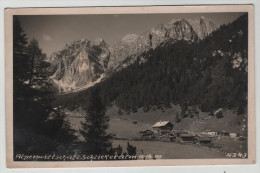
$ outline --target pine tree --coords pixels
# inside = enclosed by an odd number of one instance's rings
[[[14,103],[14,111],[13,115],[14,121],[14,155],[18,153],[31,154],[46,154],[56,152],[57,148],[68,143],[68,141],[72,141],[74,136],[68,124],[64,119],[65,115],[61,111],[53,109],[52,104],[54,97],[53,93],[43,86],[49,86],[48,77],[48,73],[44,73],[48,70],[48,64],[45,63],[44,56],[41,51],[36,40],[32,40],[27,47],[27,42],[26,35],[23,31],[18,18],[14,17],[14,37],[13,48],[14,46],[13,55],[14,60],[13,62],[14,74],[13,78],[14,82],[14,93],[13,97]]]
[[[27,57],[27,37],[22,28],[19,20],[17,16],[14,16],[13,19],[13,78],[14,94],[20,95],[18,94],[21,94],[17,92],[19,92],[23,93],[25,88],[24,88],[28,82],[25,82],[29,80],[29,61]]]
[[[42,51],[39,47],[38,41],[34,39],[29,42],[27,50],[30,63],[30,73],[29,84],[30,86],[39,87],[43,87],[42,85],[48,86],[48,78],[50,74],[48,70],[48,68],[50,65],[51,64],[45,61],[46,55],[42,53]]]
[[[106,111],[106,107],[105,106],[102,102],[98,87],[90,92],[89,100],[88,101],[87,110],[84,123],[82,123],[82,129],[81,133],[84,138],[84,140],[85,152],[89,154],[104,154],[108,153],[112,145],[110,141],[112,139],[112,135],[111,134],[107,134],[106,131],[108,129],[109,121],[109,117],[105,115]]]

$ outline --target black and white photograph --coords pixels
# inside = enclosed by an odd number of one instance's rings
[[[161,6],[157,8],[162,8],[161,12],[152,13],[148,12],[134,13],[121,12],[80,14],[16,14],[12,15],[11,31],[12,37],[10,54],[11,62],[10,77],[12,81],[9,86],[12,103],[11,114],[6,115],[11,121],[11,149],[11,161],[16,163],[23,162],[70,162],[84,161],[84,163],[105,161],[111,163],[141,161],[145,165],[150,161],[185,160],[196,159],[203,161],[215,159],[237,160],[241,163],[250,157],[250,148],[249,134],[254,141],[254,125],[248,123],[254,119],[254,99],[249,93],[250,89],[249,72],[254,69],[248,64],[254,57],[249,57],[249,52],[253,48],[249,46],[250,18],[248,10],[212,12],[187,12],[165,12]]]

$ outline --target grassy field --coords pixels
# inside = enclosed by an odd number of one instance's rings
[[[185,157],[189,158],[194,157],[194,158],[207,157],[209,158],[214,157],[223,157],[223,153],[232,152],[247,152],[247,141],[242,142],[231,138],[222,138],[219,140],[213,140],[214,146],[219,147],[218,149],[214,148],[208,148],[200,146],[182,145],[175,143],[168,143],[156,141],[131,141],[135,137],[140,137],[140,131],[151,129],[153,124],[159,121],[170,121],[174,123],[174,129],[179,129],[198,132],[209,130],[216,130],[214,131],[224,130],[228,132],[240,132],[240,128],[239,124],[245,119],[244,115],[237,115],[229,110],[224,110],[224,116],[221,120],[214,117],[209,118],[208,113],[200,113],[199,117],[187,118],[183,119],[180,123],[175,123],[175,114],[180,111],[180,106],[173,106],[173,108],[164,110],[152,110],[146,113],[141,110],[135,113],[133,113],[118,115],[118,107],[112,106],[107,109],[107,114],[110,118],[108,133],[112,133],[116,134],[116,137],[122,139],[127,139],[123,140],[114,141],[112,145],[126,145],[127,140],[136,145],[140,154],[142,148],[145,153],[154,154],[148,152],[158,152],[168,158],[180,158]],[[81,128],[81,122],[85,121],[84,117],[85,111],[78,109],[79,110],[70,111],[66,110],[67,120],[71,123],[72,128],[76,130],[76,134],[81,140],[82,138],[79,132]],[[212,150],[222,151],[220,153],[216,152]]]
[[[209,149],[196,147],[192,145],[183,145],[176,143],[169,142],[151,141],[136,141],[118,140],[114,140],[113,142],[113,146],[115,147],[119,145],[121,145],[123,149],[123,152],[126,152],[127,142],[130,142],[130,144],[136,146],[137,150],[137,156],[142,155],[150,155],[148,154],[157,155],[162,155],[162,159],[193,159],[214,158],[224,158],[225,154],[221,152],[213,151]]]
[[[159,121],[171,121],[174,125],[174,129],[187,130],[197,132],[211,130],[218,131],[223,130],[229,132],[234,132],[239,133],[241,129],[241,125],[244,119],[246,119],[245,115],[237,115],[230,110],[224,110],[223,115],[225,116],[220,119],[213,117],[208,116],[208,113],[204,112],[200,112],[198,117],[194,116],[193,118],[185,117],[180,123],[175,123],[175,118],[176,112],[180,112],[180,106],[173,106],[172,108],[163,110],[151,110],[148,112],[144,112],[141,108],[135,113],[123,113],[122,115],[118,115],[118,107],[113,106],[107,108],[107,114],[110,118],[110,124],[109,131],[116,133],[118,137],[131,138],[136,136],[136,132],[139,132],[140,130],[151,129],[152,125]],[[77,130],[80,129],[80,122],[84,121],[84,117],[85,111],[78,109],[79,110],[70,111],[66,110],[67,118],[71,124],[73,128]],[[136,124],[132,124],[135,120]]]
[[[174,123],[174,128],[177,129],[193,131],[198,132],[202,131],[211,130],[217,131],[222,130],[229,132],[240,132],[241,128],[240,124],[242,123],[243,119],[246,119],[245,115],[237,115],[233,111],[229,110],[224,110],[223,113],[224,118],[218,119],[214,116],[210,117],[207,112],[199,112],[199,115],[192,118],[188,117],[184,118],[181,122],[175,124],[175,117],[177,112],[181,112],[180,106],[176,105],[172,105],[172,108],[168,109],[151,110],[148,112],[144,112],[141,108],[135,113],[128,113],[130,114],[125,113],[121,115],[118,115],[118,107],[113,105],[107,109],[107,113],[112,119],[114,118],[131,121],[136,121],[141,124],[144,124],[151,127],[154,124],[159,121],[169,121]]]
[[[224,137],[219,140],[217,140],[213,141],[215,147],[216,146],[221,146],[221,148],[219,148],[219,151],[229,153],[245,153],[249,152],[247,150],[247,141],[240,141],[232,138],[226,137]]]

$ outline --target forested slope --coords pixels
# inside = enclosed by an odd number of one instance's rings
[[[162,105],[169,107],[170,103],[179,104],[184,107],[188,105],[198,105],[202,111],[211,111],[220,107],[232,109],[237,109],[238,114],[244,113],[247,105],[247,82],[248,40],[248,14],[242,16],[230,24],[222,26],[200,42],[180,41],[173,43],[168,40],[155,49],[151,49],[139,56],[136,62],[124,69],[115,73],[111,76],[88,90],[61,96],[62,104],[72,108],[79,106],[86,107],[89,93],[96,87],[100,88],[102,97],[105,103],[109,104],[113,102],[118,106],[127,111],[131,111],[135,112],[138,108],[143,107],[144,111],[148,111],[151,106],[156,105],[159,107]]]

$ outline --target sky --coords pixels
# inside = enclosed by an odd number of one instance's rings
[[[19,16],[21,24],[29,40],[34,39],[38,40],[39,45],[43,52],[50,56],[53,52],[62,50],[67,43],[85,38],[93,41],[99,38],[103,38],[110,46],[127,34],[140,34],[158,24],[165,24],[175,18],[194,19],[203,16],[211,19],[218,25],[226,24],[232,22],[244,13],[203,13],[190,14],[186,13],[184,14],[123,14],[87,15],[35,15]]]

